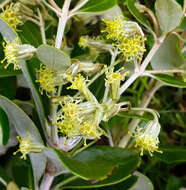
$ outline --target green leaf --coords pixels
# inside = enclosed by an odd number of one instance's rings
[[[44,110],[42,103],[40,94],[37,88],[36,87],[33,75],[31,73],[28,66],[24,60],[21,60],[19,64],[20,64],[21,68],[21,69],[28,84],[31,90],[34,100],[41,124],[43,128],[43,132],[44,132],[46,137],[48,136],[46,130],[45,126],[46,122],[46,120]],[[3,21],[2,22],[2,26],[5,26],[6,30],[3,30],[0,26],[0,31],[4,37],[8,36],[8,39],[6,40],[12,41],[16,37],[16,33]],[[1,21],[0,23],[1,25]],[[48,133],[50,133],[49,131]]]
[[[171,31],[177,27],[180,24],[182,16],[182,7],[174,0],[156,0],[155,5],[156,15],[158,19],[159,24],[162,30],[165,34]]]
[[[132,15],[143,25],[149,29],[151,31],[153,31],[152,27],[150,23],[147,18],[148,17],[146,17],[138,11],[138,10],[135,6],[135,4],[136,0],[127,0],[127,6]]]
[[[162,160],[164,162],[168,164],[178,163],[182,162],[186,162],[186,149],[184,148],[179,148],[181,147],[175,148],[176,147],[172,148],[162,148],[160,149],[164,152],[161,154],[155,154],[155,156]]]
[[[166,85],[180,88],[186,88],[186,82],[185,82],[182,80],[177,78],[170,75],[162,74],[155,74],[154,77],[160,81],[166,84]]]
[[[156,53],[152,58],[151,61],[151,65],[154,70],[166,70],[177,69],[181,67],[185,62],[185,61],[181,53],[179,43],[180,42],[178,36],[174,35],[170,35],[163,43],[160,47]]]
[[[152,184],[152,183],[148,177],[137,171],[133,174],[138,177],[136,184],[129,190],[154,190],[154,188]]]
[[[18,106],[6,98],[2,96],[0,96],[0,105],[7,115],[9,120],[15,128],[17,132],[20,137],[25,137],[28,135],[27,134],[31,137],[33,142],[36,143],[43,144],[43,142],[41,138],[37,128],[30,118],[27,116],[25,112],[21,110]],[[46,164],[46,158],[43,154],[31,153],[30,152],[30,157],[32,164],[35,181],[36,184],[44,171]]]
[[[13,31],[9,25],[0,18],[0,32],[4,38],[6,38],[7,41],[11,41],[15,39],[17,36],[17,34]]]
[[[85,12],[100,12],[105,11],[113,7],[117,4],[117,0],[100,0],[102,1],[98,0],[89,0],[80,10],[80,11]]]
[[[43,143],[39,133],[35,125],[32,121],[26,114],[23,110],[22,110],[15,104],[13,102],[2,96],[0,96],[0,105],[1,107],[5,112],[8,117],[9,121],[14,125],[17,132],[21,137],[25,137],[27,133],[30,135],[33,141],[34,142],[39,143]]]
[[[66,71],[64,70],[68,69],[71,64],[69,56],[62,51],[54,47],[46,45],[41,45],[37,50],[37,55],[40,61],[48,67],[57,70],[61,70]]]
[[[35,189],[37,189],[37,184],[39,180],[43,174],[45,170],[46,166],[47,160],[46,156],[42,153],[30,153],[29,156],[30,154],[30,158],[32,165],[33,173],[34,175]]]
[[[180,25],[179,24],[179,29],[186,30],[186,17],[184,17]]]
[[[173,176],[170,176],[167,183],[165,190],[180,190],[182,189],[180,188],[185,186],[185,182],[184,178],[177,177]]]
[[[22,73],[21,72],[20,70],[14,70],[12,65],[10,66],[6,69],[3,67],[7,64],[4,64],[0,63],[0,78],[4,77],[8,77],[15,76]]]
[[[139,159],[139,158],[136,153],[131,152],[125,149],[123,149],[116,147],[98,146],[94,146],[83,151],[73,158],[64,153],[57,150],[55,150],[59,158],[62,162],[64,166],[74,174],[86,180],[91,179],[100,179],[108,175],[109,176],[111,175],[114,176],[107,179],[112,181],[115,179],[115,181],[119,182],[126,178],[130,176],[131,172],[135,169],[138,163]]]
[[[20,27],[19,26],[19,30],[18,33],[20,38],[23,44],[24,43],[29,44],[34,46],[37,47],[42,43],[41,35],[40,33],[39,26],[29,21],[28,20],[25,24]]]
[[[136,183],[137,179],[138,178],[134,176],[128,177],[130,178],[124,179],[121,183],[117,183],[113,181],[113,183],[108,182],[109,180],[107,179],[103,181],[94,183],[92,183],[88,181],[86,181],[80,178],[77,179],[77,177],[75,178],[74,176],[70,178],[73,180],[68,183],[68,184],[60,186],[59,184],[58,188],[59,190],[62,189],[80,189],[99,188],[99,190],[105,190],[105,186],[107,190],[123,189],[128,189]],[[69,177],[68,179],[70,179]],[[74,181],[73,179],[74,177]],[[63,184],[63,181],[62,182]],[[103,188],[100,188],[101,187]]]
[[[0,130],[1,128],[0,135],[0,141],[1,139],[0,144],[2,145],[6,145],[8,142],[10,135],[10,128],[9,124],[8,119],[5,112],[0,108]]]

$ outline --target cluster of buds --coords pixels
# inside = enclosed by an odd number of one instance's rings
[[[106,33],[106,38],[115,41],[111,44],[114,46],[120,47],[119,48],[119,49],[124,56],[127,62],[128,61],[137,61],[137,60],[141,61],[143,54],[146,51],[144,42],[146,39],[144,36],[143,32],[137,23],[129,21],[126,21],[120,17],[117,17],[112,20],[107,21],[103,20],[104,21],[106,26],[104,30],[101,31],[104,33]]]
[[[25,160],[26,160],[27,153],[28,155],[30,152],[37,153],[41,153],[44,148],[44,146],[43,145],[38,143],[34,143],[32,142],[32,138],[30,136],[26,137],[23,138],[18,136],[17,138],[19,142],[19,149],[15,152],[13,153],[14,155],[18,153],[19,152],[23,153],[22,154],[21,158]]]
[[[3,63],[6,61],[7,61],[7,63],[5,67],[5,69],[11,64],[13,64],[15,70],[20,69],[19,63],[21,59],[30,59],[36,51],[36,49],[32,46],[28,44],[20,44],[19,39],[17,38],[15,38],[14,41],[8,41],[3,43],[5,58],[0,62]]]

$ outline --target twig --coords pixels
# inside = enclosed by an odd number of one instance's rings
[[[57,29],[56,43],[55,47],[59,49],[61,48],[62,41],[64,33],[65,28],[68,18],[69,9],[71,1],[72,0],[65,0],[62,10],[62,13],[60,17],[59,18],[58,31]]]
[[[148,14],[150,17],[154,26],[156,37],[160,36],[159,35],[158,23],[156,18],[153,12],[151,11],[153,10],[151,10],[145,6],[140,4],[137,4],[137,8],[138,6],[141,12],[145,12],[148,13]]]
[[[54,0],[48,0],[49,2],[52,6],[53,7],[60,12],[61,12],[61,10],[55,2]]]
[[[89,0],[84,0],[82,1],[75,7],[69,12],[69,16],[70,16],[72,12],[72,15],[74,13],[86,4]]]
[[[46,40],[45,29],[45,22],[44,24],[43,18],[39,9],[38,7],[37,10],[40,22],[40,28],[42,40],[43,44],[46,44]]]
[[[39,26],[40,26],[40,22],[37,20],[31,17],[24,15],[24,17],[25,19],[30,21],[34,23]]]
[[[45,173],[40,186],[40,190],[50,190],[50,185],[51,187],[54,177],[55,176],[48,174],[50,173]]]
[[[164,35],[163,37],[156,40],[154,45],[150,51],[147,56],[144,60],[142,64],[139,69],[140,70],[136,72],[121,86],[120,91],[120,95],[136,80],[139,76],[143,75],[144,72],[150,61],[160,46],[163,41],[165,37]]]
[[[74,176],[70,177],[60,183],[54,187],[54,189],[58,189],[63,186],[69,183],[70,182],[75,180],[78,179],[78,176]]]
[[[54,12],[57,14],[55,15],[61,16],[62,12],[61,14],[61,11],[59,11],[53,7],[44,0],[41,1],[50,9]]]
[[[184,73],[184,70],[147,70],[144,72],[144,76],[147,72],[147,74],[152,74],[165,73]]]

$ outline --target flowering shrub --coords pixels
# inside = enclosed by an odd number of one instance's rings
[[[1,50],[0,80],[4,80],[0,89],[0,142],[4,149],[0,171],[0,189],[31,189],[35,190],[64,189],[146,189],[169,189],[174,178],[168,175],[170,181],[163,182],[159,181],[164,174],[153,177],[149,170],[162,172],[160,168],[153,168],[156,163],[173,163],[186,162],[186,151],[182,148],[185,144],[185,126],[183,116],[177,113],[174,117],[183,128],[179,130],[175,127],[175,134],[180,137],[179,142],[172,140],[174,147],[169,146],[168,132],[161,127],[171,124],[171,120],[161,119],[170,115],[159,113],[163,99],[169,92],[158,98],[154,97],[155,93],[163,86],[177,87],[180,91],[170,88],[170,94],[177,93],[184,98],[184,93],[182,89],[186,87],[185,58],[185,17],[186,1],[179,3],[175,0],[155,0],[151,2],[130,0],[78,0],[64,0],[63,2],[56,0],[5,0],[0,2],[0,28]],[[176,178],[177,184],[174,189],[184,186],[185,178]],[[177,98],[174,103],[179,103],[182,113],[186,110]],[[171,104],[167,98],[166,105]],[[177,152],[176,157],[173,152]],[[18,171],[23,169],[23,173]]]

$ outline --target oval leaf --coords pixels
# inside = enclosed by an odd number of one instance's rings
[[[156,14],[158,19],[159,24],[163,32],[163,33],[167,33],[171,31],[177,27],[180,24],[182,16],[182,7],[174,0],[156,0],[155,5]]]
[[[75,180],[69,182],[68,184],[60,186],[60,184],[58,185],[58,189],[80,189],[99,188],[101,190],[105,190],[105,185],[107,190],[120,189],[128,189],[136,183],[137,179],[137,177],[136,176],[132,176],[126,179],[124,179],[124,181],[120,183],[116,184],[117,182],[115,180],[111,181],[112,180],[108,181],[107,179],[102,181],[103,182],[92,183],[88,181],[86,181],[80,178],[77,179],[77,177],[75,178],[74,176],[70,178]],[[68,179],[70,179],[69,177]],[[100,188],[101,187],[103,188]]]
[[[17,34],[13,31],[9,25],[0,18],[0,32],[4,38],[6,38],[7,41],[12,41],[16,38]]]
[[[61,70],[66,71],[64,70],[68,69],[71,64],[69,56],[67,55],[62,51],[54,47],[46,45],[41,45],[37,50],[37,55],[40,61],[48,67],[57,70]]]
[[[138,164],[139,158],[136,154],[127,150],[116,147],[98,146],[94,146],[83,151],[73,158],[68,156],[64,153],[57,150],[55,150],[59,158],[67,169],[71,171],[73,174],[78,176],[84,179],[99,179],[104,177],[107,178],[107,177],[112,175],[113,173],[113,177],[121,180],[122,179],[128,177]],[[111,176],[110,179],[112,179]]]
[[[175,148],[176,147],[172,148],[162,148],[160,149],[164,152],[161,154],[155,154],[155,156],[162,160],[164,162],[168,164],[178,163],[182,162],[186,162],[186,149],[184,148],[179,148],[181,147]]]
[[[2,145],[6,145],[8,142],[10,135],[10,128],[9,124],[8,119],[5,112],[0,108],[0,125],[1,133],[0,131],[1,142],[0,142]]]
[[[135,174],[134,175],[138,177],[136,184],[129,190],[143,190],[141,189],[146,190],[154,190],[154,188],[152,184],[152,183],[148,177],[137,171],[133,173]]]
[[[89,0],[80,10],[80,11],[85,12],[101,12],[109,9],[113,7],[117,4],[117,0],[100,0],[102,1],[98,0]]]
[[[184,82],[184,81],[174,77],[170,75],[162,74],[155,74],[155,76],[154,74],[155,78],[169,86],[171,86],[181,88],[186,88],[186,82]]]
[[[179,43],[179,38],[175,35],[170,35],[163,43],[160,47],[156,53],[152,58],[151,61],[151,65],[154,70],[164,70],[179,69],[185,62],[185,61],[181,53]]]
[[[2,96],[0,96],[0,105],[7,115],[10,122],[14,125],[17,132],[21,137],[26,137],[27,132],[31,137],[33,141],[34,142],[39,143],[43,143],[38,130],[35,125],[32,121],[26,114],[23,110],[22,110],[15,104],[6,98]]]
[[[10,122],[13,124],[17,132],[20,137],[25,137],[28,135],[27,134],[31,137],[33,142],[43,144],[43,143],[38,130],[35,125],[32,121],[26,114],[25,112],[21,110],[18,106],[6,98],[2,96],[0,96],[0,105],[6,113]],[[43,173],[46,165],[46,158],[43,154],[31,153],[30,152],[30,157],[32,164],[32,165],[35,181],[36,184],[37,182]]]

